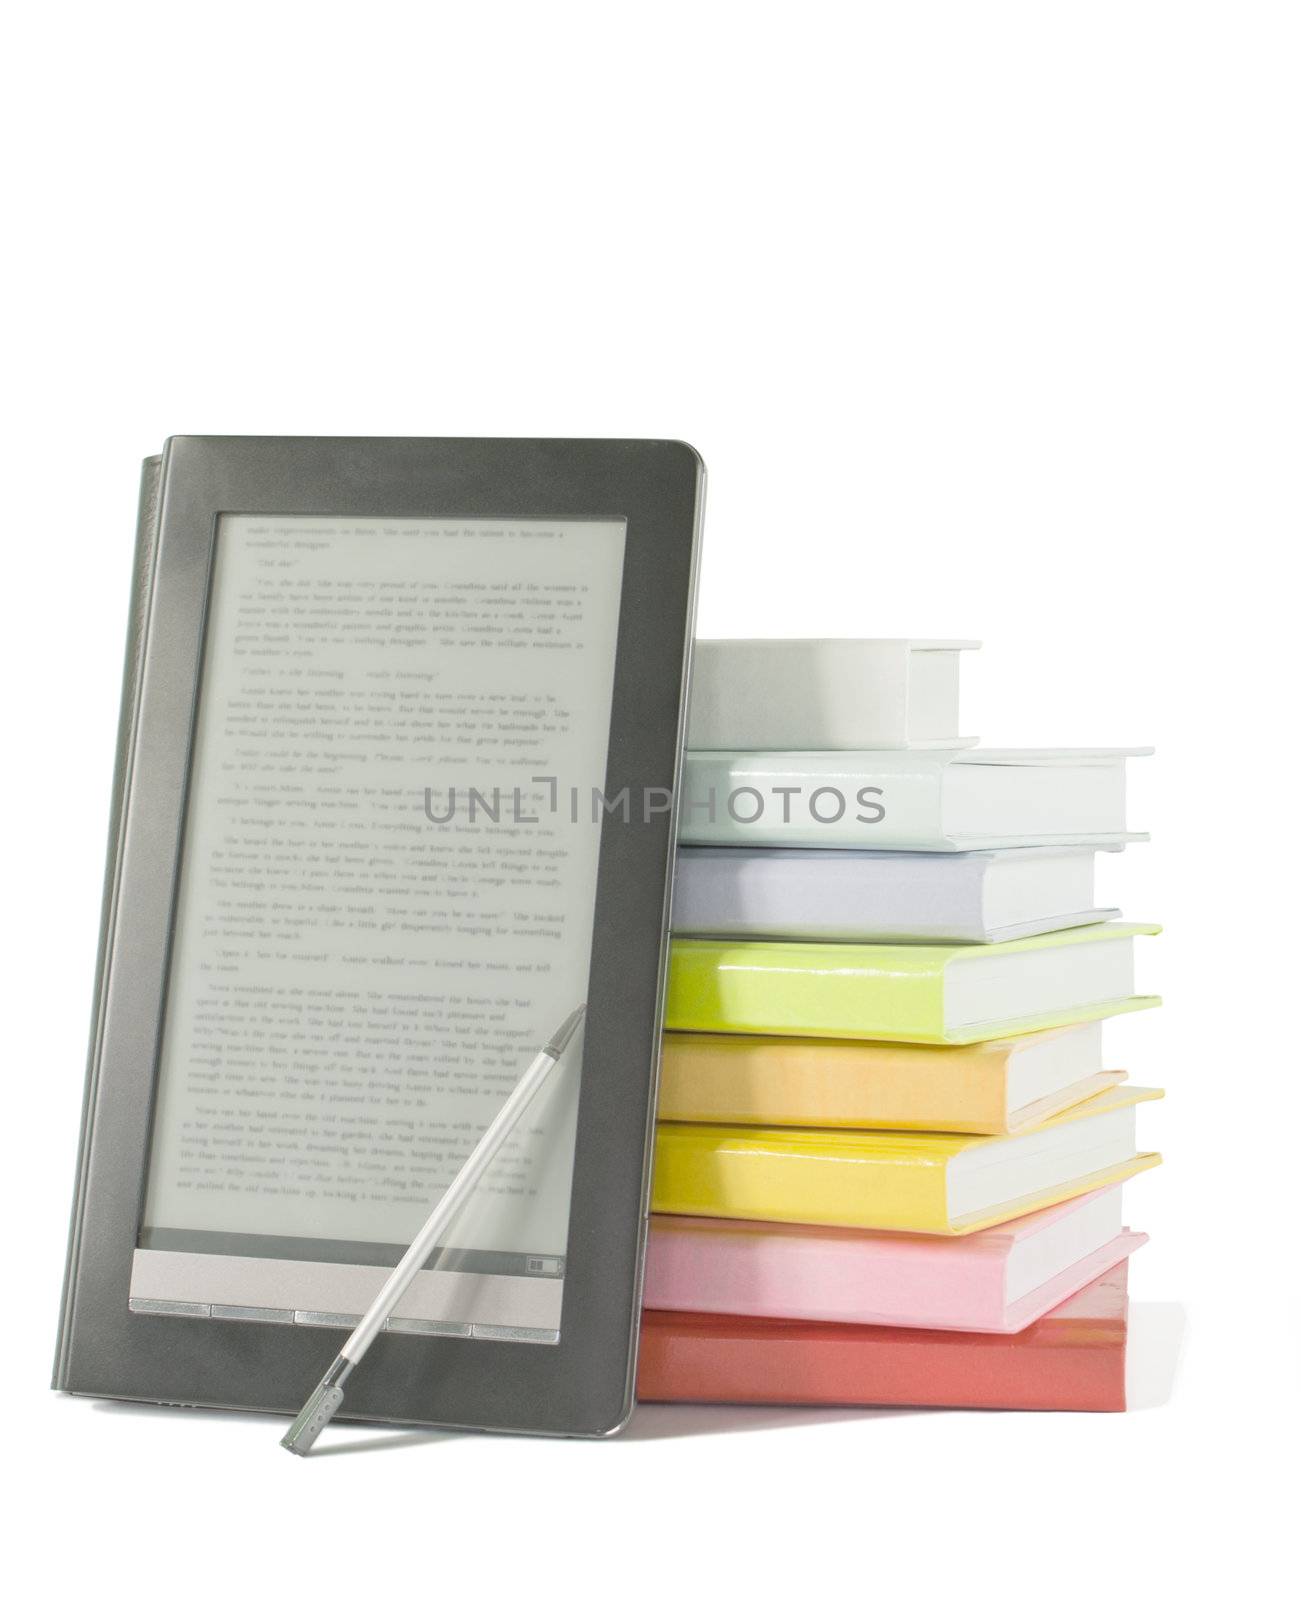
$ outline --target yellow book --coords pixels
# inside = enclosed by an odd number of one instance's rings
[[[666,1213],[945,1235],[964,1235],[1125,1179],[1160,1162],[1159,1155],[1138,1153],[1134,1111],[1138,1102],[1160,1098],[1161,1090],[1124,1086],[1104,1092],[1035,1129],[1009,1136],[728,1126],[662,1122],[657,1130],[653,1210]]]
[[[1097,1022],[965,1046],[939,1046],[739,1034],[665,1033],[658,1113],[663,1120],[764,1125],[928,1130],[989,1135],[1015,1132],[1038,1125],[1062,1111],[1124,1081],[1124,1072],[1102,1070],[1101,1023]]]
[[[1111,923],[1092,925],[994,945],[932,945],[753,942],[675,939],[671,948],[666,1027],[681,1031],[769,1034],[943,1044],[962,1044],[1043,1030],[1158,1004],[1156,997],[1134,994],[1133,938],[1158,932],[1155,925]]]

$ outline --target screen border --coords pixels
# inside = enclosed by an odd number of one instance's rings
[[[337,1329],[141,1315],[127,1309],[131,1267],[142,1211],[178,873],[218,517],[223,514],[426,517],[619,517],[626,531],[605,793],[671,790],[673,806],[645,821],[603,821],[560,1340],[550,1345],[400,1336],[380,1340],[350,1383],[343,1416],[491,1430],[598,1436],[616,1431],[632,1412],[674,846],[704,486],[704,465],[692,447],[675,441],[361,438],[178,437],[168,440],[159,467],[146,466],[82,1144],[55,1384],[73,1393],[293,1414],[338,1350]]]

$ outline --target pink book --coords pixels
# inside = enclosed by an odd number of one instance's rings
[[[679,1216],[652,1217],[643,1302],[647,1309],[738,1316],[942,1329],[991,1334],[1017,1333],[1118,1263],[1146,1241],[1146,1235],[1121,1228],[1121,1187],[1116,1185],[979,1232],[954,1238]]]

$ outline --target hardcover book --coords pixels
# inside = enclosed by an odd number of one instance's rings
[[[992,1408],[1023,1410],[1117,1412],[1126,1409],[1127,1262],[1122,1260],[1091,1284],[1018,1334],[1004,1335],[708,1315],[649,1310],[643,1312],[637,1386],[639,1400],[707,1403]]]
[[[991,946],[706,941],[682,938],[672,940],[665,1026],[671,1030],[769,1034],[942,1044],[965,1044],[1092,1020],[1157,1004],[1157,998],[1134,993],[1133,938],[1160,931],[1154,924],[1105,923]]]
[[[1095,906],[1093,847],[1047,847],[955,853],[683,847],[677,855],[672,928],[681,935],[715,938],[916,942],[1000,942],[1113,919],[1119,911]]]
[[[690,1217],[654,1216],[646,1261],[643,1304],[651,1309],[724,1315],[951,1329],[986,1334],[1018,1333],[1145,1243],[1146,1235],[1121,1228],[1121,1187],[1113,1186],[1002,1225],[957,1238]]]
[[[678,838],[689,845],[900,850],[943,852],[1053,844],[1115,845],[1147,837],[1126,830],[1125,763],[1127,756],[1151,753],[1148,749],[1054,750],[945,750],[821,752],[807,749],[793,752],[687,751]]]
[[[766,1128],[662,1122],[657,1127],[652,1209],[661,1213],[948,1235],[968,1234],[1118,1182],[1159,1163],[1160,1157],[1137,1149],[1134,1107],[1140,1102],[1160,1098],[1163,1091],[1126,1085],[1102,1093],[1029,1132],[998,1137],[891,1131]]]
[[[976,641],[829,639],[699,639],[695,642],[687,742],[700,750],[882,749],[947,748],[975,744],[958,734],[958,684],[960,651],[980,648]]]
[[[1102,1070],[1102,1024],[1096,1022],[964,1046],[929,1046],[783,1036],[665,1032],[663,1043],[659,1114],[662,1120],[788,1126],[890,1128],[982,1134],[1020,1132],[1125,1080],[1124,1072]]]

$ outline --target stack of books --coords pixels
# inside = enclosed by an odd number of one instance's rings
[[[1136,1087],[1103,1060],[1102,1019],[1159,1003],[1134,991],[1134,944],[1157,930],[1093,903],[1094,854],[1141,837],[1125,828],[1125,762],[1136,750],[979,750],[957,733],[958,667],[966,641],[701,641],[697,650],[684,788],[638,1391],[643,1400],[971,1406],[1085,1410],[1124,1409],[1127,1257],[1146,1239],[1121,1225],[1122,1185],[1160,1159],[1138,1148],[1135,1108],[1161,1091]]]

